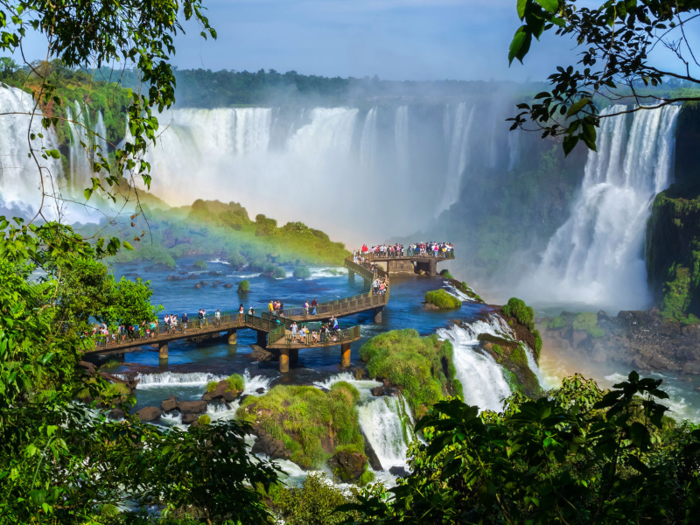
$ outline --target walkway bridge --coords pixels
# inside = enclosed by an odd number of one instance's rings
[[[341,366],[350,367],[350,344],[360,339],[360,326],[354,326],[347,329],[321,334],[316,342],[311,335],[292,337],[291,328],[293,322],[302,325],[326,321],[332,317],[339,318],[366,312],[373,312],[375,321],[380,323],[383,309],[389,303],[390,287],[387,283],[386,293],[374,295],[372,283],[376,276],[385,277],[386,271],[380,266],[370,270],[370,263],[357,264],[349,256],[343,263],[349,272],[349,278],[353,283],[356,274],[363,278],[367,291],[359,295],[319,304],[314,314],[311,308],[286,308],[284,316],[264,312],[258,315],[242,314],[235,312],[222,312],[219,320],[211,313],[203,319],[193,319],[185,323],[180,322],[176,328],[160,325],[148,335],[142,327],[138,334],[122,336],[116,333],[116,340],[103,337],[97,341],[95,350],[86,354],[122,354],[146,346],[158,347],[160,360],[168,360],[168,344],[173,341],[184,340],[200,342],[227,335],[229,344],[237,344],[237,330],[248,329],[257,331],[257,345],[279,352],[281,372],[288,372],[290,359],[294,363],[298,358],[298,350],[308,348],[341,346]]]

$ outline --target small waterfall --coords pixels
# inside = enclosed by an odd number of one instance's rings
[[[182,386],[204,386],[211,381],[220,381],[227,378],[227,376],[220,376],[209,373],[202,373],[198,372],[188,373],[182,373],[165,372],[154,374],[145,374],[137,373],[135,377],[139,382],[136,389],[146,389],[163,387]],[[117,374],[117,377],[126,378],[126,376]]]
[[[465,102],[460,102],[456,108],[454,117],[445,122],[445,126],[452,122],[452,127],[450,131],[448,165],[443,195],[437,213],[447,209],[459,199],[463,174],[470,161],[470,135],[475,113],[475,106],[469,105]]]
[[[415,424],[408,406],[404,397],[382,396],[359,406],[359,421],[366,438],[370,443],[385,471],[396,466],[408,469],[407,458],[408,445],[415,437],[413,431]]]
[[[454,349],[453,358],[458,380],[462,383],[465,403],[478,406],[482,410],[491,410],[499,412],[503,409],[503,400],[511,395],[511,389],[504,377],[501,366],[489,355],[478,351],[479,342],[478,335],[484,333],[495,335],[499,337],[511,337],[504,330],[504,325],[498,316],[491,316],[485,321],[479,320],[463,327],[454,325],[447,329],[440,329],[436,332],[441,340],[449,340],[452,344]]]
[[[95,144],[99,146],[94,155],[95,159],[99,158],[98,157],[98,153],[100,153],[106,158],[108,153],[107,132],[103,117],[103,114],[100,110],[97,115],[97,121],[95,127],[95,132],[96,136],[94,138]]]
[[[376,160],[378,131],[377,130],[377,109],[375,106],[367,113],[363,127],[360,143],[360,165],[365,173],[370,175],[374,169]]]
[[[508,144],[509,158],[508,171],[512,171],[518,166],[520,159],[520,131],[516,131],[509,132],[508,137]]]
[[[394,138],[396,157],[396,167],[397,181],[405,183],[408,176],[410,163],[409,134],[409,115],[408,106],[401,106],[396,109],[394,129]]]
[[[243,109],[234,109],[235,115],[235,150],[240,156],[253,154],[259,152],[265,152],[268,148],[271,135],[271,122],[272,110],[268,108],[245,108]]]
[[[66,108],[66,115],[68,119],[71,133],[71,138],[69,159],[71,168],[71,183],[74,188],[83,188],[88,186],[90,182],[92,172],[91,155],[91,136],[89,132],[90,127],[89,116],[86,108],[83,108],[79,102],[74,101],[72,106],[69,104]]]
[[[654,196],[670,184],[675,141],[674,133],[680,106],[667,106],[660,109],[639,111],[631,115],[623,114],[603,119],[598,135],[597,151],[589,153],[580,197],[574,205],[571,216],[550,240],[539,267],[523,286],[527,295],[544,301],[565,302],[575,300],[600,307],[632,309],[647,307],[651,299],[646,282],[646,270],[643,258],[643,245],[646,226]],[[624,106],[614,106],[601,112],[608,115],[628,109]]]

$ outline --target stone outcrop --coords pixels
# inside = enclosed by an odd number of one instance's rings
[[[276,355],[263,348],[258,345],[251,345],[253,352],[250,357],[253,361],[264,362],[276,359]]]
[[[161,417],[162,413],[160,408],[153,406],[148,406],[141,409],[135,413],[135,417],[139,418],[143,422],[152,422],[157,420]]]
[[[235,400],[242,392],[242,390],[235,390],[230,388],[227,380],[221,380],[213,391],[207,392],[202,396],[202,400],[207,402],[220,401],[229,403]]]
[[[364,473],[368,460],[364,455],[358,452],[349,452],[341,451],[337,453],[328,460],[328,465],[336,478],[343,482],[354,482],[359,480],[360,476]]]
[[[177,409],[178,402],[176,396],[171,396],[167,399],[161,403],[161,408],[164,413],[169,413]]]
[[[182,415],[189,414],[197,414],[197,415],[205,413],[207,410],[207,401],[178,401],[177,405],[177,409]]]
[[[291,458],[291,453],[285,446],[284,442],[278,439],[274,438],[259,425],[255,425],[253,428],[253,432],[257,437],[254,445],[250,451],[254,454],[263,454],[267,456],[271,459],[287,459]]]
[[[648,311],[622,311],[614,318],[602,312],[597,313],[597,325],[603,332],[594,337],[585,332],[575,331],[569,325],[559,328],[548,328],[543,334],[545,345],[557,347],[565,350],[572,349],[585,354],[587,358],[597,362],[613,361],[639,371],[666,371],[682,375],[700,375],[700,325],[684,325],[678,322],[664,320],[656,309]],[[562,314],[562,318],[574,314]]]

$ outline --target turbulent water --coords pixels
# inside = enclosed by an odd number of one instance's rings
[[[575,302],[613,309],[640,309],[648,307],[651,299],[647,286],[643,247],[646,224],[650,214],[650,206],[656,194],[668,187],[672,178],[675,125],[680,106],[667,106],[662,109],[639,111],[631,115],[623,114],[603,119],[596,144],[598,151],[589,153],[580,195],[567,222],[551,238],[537,270],[522,286],[524,295],[542,302],[559,303]],[[625,110],[626,106],[614,106],[605,110],[603,114],[613,114]]]

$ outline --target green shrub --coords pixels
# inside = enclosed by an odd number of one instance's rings
[[[573,329],[577,331],[583,331],[593,338],[597,338],[604,337],[605,332],[597,326],[597,314],[589,312],[585,312],[577,315],[572,324]]]
[[[336,508],[342,505],[356,502],[354,492],[341,489],[330,483],[322,473],[310,473],[304,481],[300,488],[288,488],[278,484],[271,492],[272,505],[286,525],[338,525],[356,516],[355,513],[336,512]]]
[[[553,318],[547,325],[548,329],[560,329],[566,326],[566,321],[564,317],[560,315]]]
[[[453,309],[461,307],[462,304],[460,300],[451,295],[443,289],[430,291],[425,294],[425,302],[434,305],[441,309]]]
[[[117,368],[121,366],[121,364],[118,360],[114,359],[110,359],[104,364],[99,368],[106,369],[112,369]]]
[[[250,284],[248,280],[243,280],[238,283],[237,293],[248,293],[250,290]]]
[[[306,267],[300,266],[295,268],[293,272],[293,276],[298,279],[307,279],[311,277],[311,273],[309,269]]]
[[[535,343],[535,357],[538,362],[539,360],[543,345],[543,341],[540,333],[539,330],[533,330],[533,334],[534,334],[536,338]]]
[[[440,272],[440,276],[441,276],[446,279],[454,279],[454,278],[449,271],[450,270],[445,269]]]
[[[194,266],[199,269],[207,269],[207,262],[204,260],[198,260],[194,262]]]
[[[213,392],[217,387],[219,383],[216,381],[209,381],[206,386],[206,392]]]
[[[104,390],[103,395],[106,397],[124,396],[129,395],[130,391],[129,387],[123,383],[110,383],[108,387]]]
[[[206,414],[203,414],[199,416],[198,421],[200,425],[207,425],[211,424],[211,420],[210,416]]]
[[[246,259],[244,256],[237,252],[233,252],[228,255],[228,261],[231,266],[236,267],[236,268],[245,264],[246,264]]]
[[[257,422],[275,437],[282,440],[291,454],[291,460],[304,468],[322,468],[329,458],[337,451],[341,450],[364,453],[364,441],[360,429],[356,409],[359,391],[347,383],[341,382],[333,385],[328,394],[315,387],[278,385],[262,396],[250,396],[244,399],[237,413],[238,418],[251,423]],[[329,448],[332,441],[334,448]]]
[[[272,270],[272,277],[276,279],[282,279],[286,277],[286,272],[284,268],[277,266]]]
[[[525,326],[532,330],[534,329],[534,310],[526,305],[523,300],[514,297],[509,299],[508,303],[502,307],[502,310],[505,315],[509,317],[515,317],[521,325]]]
[[[511,356],[511,361],[515,364],[519,366],[523,366],[527,367],[527,360],[526,351],[522,344],[521,344],[512,351]]]
[[[498,355],[502,357],[503,357],[503,350],[500,345],[494,344],[492,348],[493,351]]]
[[[360,348],[360,357],[367,365],[367,370],[371,378],[386,378],[393,384],[403,388],[404,396],[416,415],[423,415],[435,403],[449,394],[448,384],[456,379],[454,366],[452,365],[453,349],[449,341],[440,342],[435,334],[422,339],[416,330],[406,329],[387,332],[371,338]]]
[[[229,376],[226,380],[228,386],[228,390],[235,391],[243,391],[245,385],[243,376],[239,374],[234,374]]]
[[[370,470],[368,464],[366,468],[366,469],[360,477],[358,481],[358,485],[363,486],[374,481],[375,477],[374,473]]]

